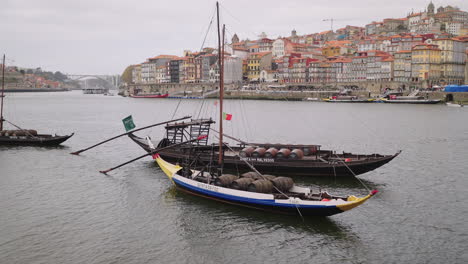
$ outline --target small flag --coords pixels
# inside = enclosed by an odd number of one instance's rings
[[[223,112],[223,119],[226,120],[230,121],[232,118],[232,114],[230,114]]]
[[[214,105],[217,106],[218,105],[218,101],[214,101]]]
[[[131,115],[129,115],[129,116],[123,119],[122,120],[122,121],[127,132],[135,128],[136,127],[134,123]]]

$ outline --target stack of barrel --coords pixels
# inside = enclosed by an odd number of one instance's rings
[[[22,130],[4,130],[0,131],[0,136],[37,136],[37,131],[35,130],[29,129],[26,129]]]
[[[215,185],[223,187],[234,188],[232,189],[240,190],[263,193],[282,192],[288,192],[294,185],[292,178],[278,176],[278,177],[271,175],[260,175],[255,172],[248,172],[241,175],[241,177],[235,176],[237,175],[226,174],[219,177],[215,180]]]
[[[259,158],[263,157],[267,158],[288,159],[301,160],[304,156],[308,156],[316,153],[317,149],[315,146],[302,148],[296,148],[291,150],[290,148],[279,148],[271,147],[267,148],[263,147],[257,147],[247,146],[240,151],[239,156],[243,158],[248,157]]]

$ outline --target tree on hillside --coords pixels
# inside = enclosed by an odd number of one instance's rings
[[[127,67],[122,74],[121,77],[122,82],[127,83],[132,83],[132,72],[134,67],[135,66],[131,65]]]
[[[54,73],[54,77],[56,81],[62,81],[62,82],[66,80],[67,78],[67,76],[63,74],[59,71],[57,71]]]

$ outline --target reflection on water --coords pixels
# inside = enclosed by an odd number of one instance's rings
[[[196,220],[201,217],[204,219],[216,219],[216,221],[226,222],[247,223],[262,227],[267,229],[286,228],[300,232],[309,232],[313,234],[319,233],[325,235],[330,236],[336,239],[348,239],[350,230],[346,227],[334,221],[329,217],[310,217],[302,218],[298,216],[280,215],[223,203],[188,194],[179,190],[173,185],[164,195],[164,199],[175,200],[184,208],[197,207],[192,209],[185,210],[180,219],[190,219],[190,222],[204,222]],[[201,216],[198,212],[203,212]]]

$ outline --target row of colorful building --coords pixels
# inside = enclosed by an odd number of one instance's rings
[[[385,19],[381,22],[372,22],[364,27],[348,26],[338,29],[300,36],[294,29],[290,36],[270,39],[263,33],[259,39],[240,41],[236,33],[225,49],[224,64],[225,82],[264,82],[330,84],[370,82],[398,82],[429,86],[437,84],[460,84],[465,83],[468,40],[468,13],[452,6],[435,8],[432,1],[425,11],[417,13],[412,12],[405,18]],[[219,77],[218,58],[218,50],[211,48],[205,48],[199,52],[185,51],[182,57],[170,55],[160,55],[149,59],[143,63],[132,66],[132,82],[136,84],[187,83],[200,83],[217,82]]]

